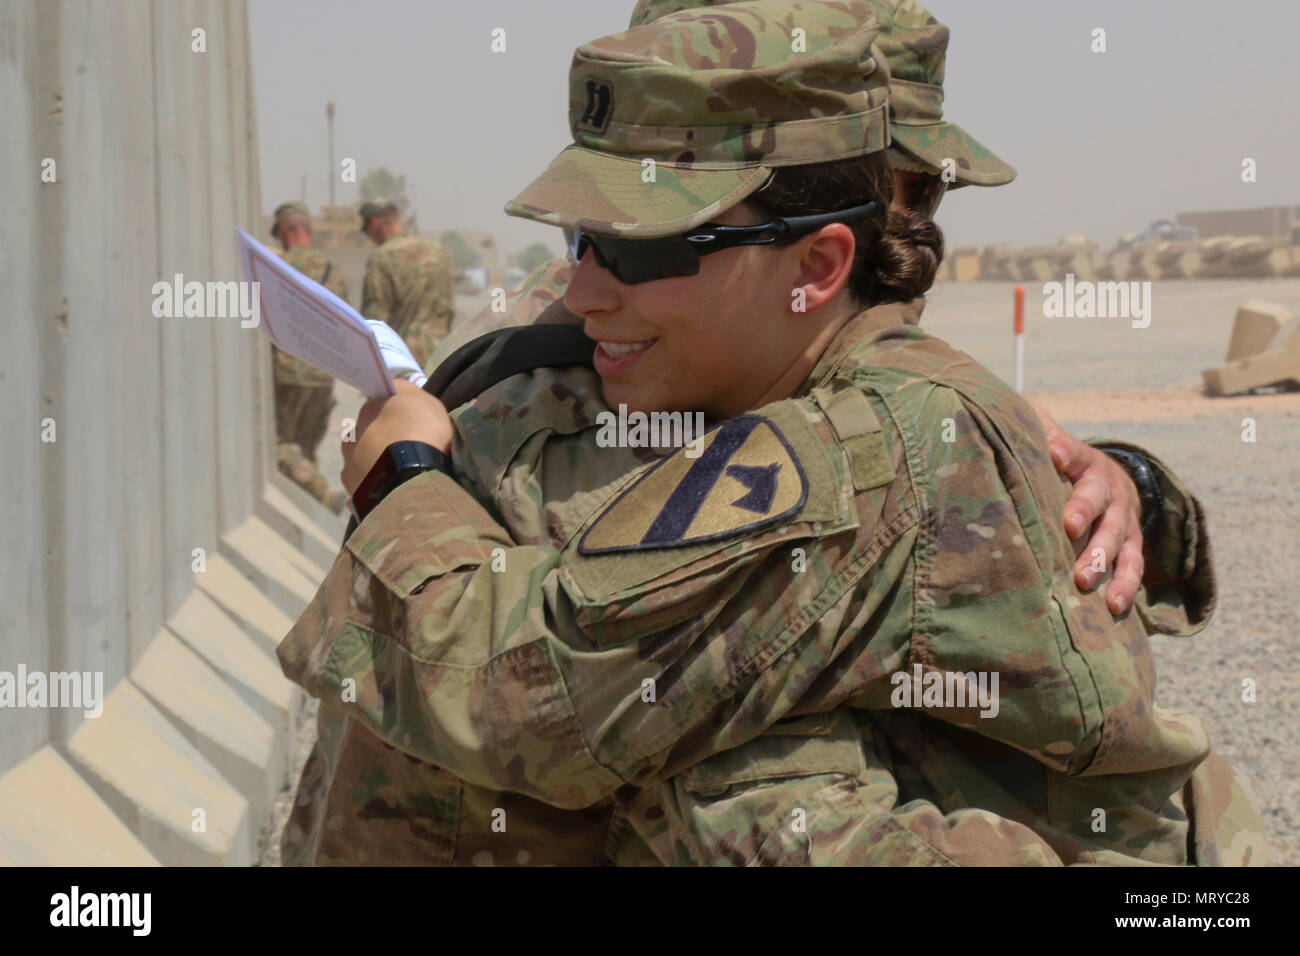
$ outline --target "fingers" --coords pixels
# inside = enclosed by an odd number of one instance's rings
[[[415,385],[409,380],[400,378],[392,380],[396,390],[399,394],[404,392],[415,393],[423,393],[423,389]]]
[[[1059,473],[1065,476],[1073,483],[1077,483],[1083,474],[1097,463],[1099,456],[1105,458],[1103,453],[1080,441],[1065,431],[1060,431],[1049,439],[1049,447],[1052,451],[1053,461]]]
[[[1112,613],[1117,615],[1122,613],[1131,606],[1138,592],[1145,569],[1140,532],[1135,538],[1131,538],[1125,542],[1116,565],[1115,576],[1107,586],[1106,593],[1108,607]]]
[[[1118,561],[1124,545],[1134,530],[1128,514],[1123,508],[1102,509],[1102,518],[1096,525],[1075,567],[1075,581],[1082,590],[1090,590],[1113,566],[1118,574]],[[1140,553],[1140,530],[1138,530],[1139,548]]]
[[[343,464],[340,475],[340,482],[350,495],[356,487],[365,476],[364,472],[358,475],[355,460],[358,447],[368,426],[377,418],[387,399],[372,399],[362,405],[355,418],[355,426],[350,436],[342,437],[340,444],[340,451]]]
[[[1106,480],[1102,473],[1087,471],[1081,477],[1073,478],[1072,494],[1064,509],[1066,531],[1072,539],[1077,539],[1114,505],[1118,506],[1119,515],[1111,517],[1113,521],[1118,520],[1122,534],[1120,540],[1127,536],[1126,522],[1130,506],[1136,498],[1135,494],[1127,500],[1116,502],[1114,482]],[[1108,551],[1107,555],[1114,555],[1116,551]]]

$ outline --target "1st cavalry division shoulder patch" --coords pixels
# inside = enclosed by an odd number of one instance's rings
[[[692,460],[683,449],[655,466],[612,503],[585,533],[577,551],[584,555],[679,547],[735,535],[778,522],[800,511],[808,496],[807,477],[789,444],[773,422],[757,415],[742,415],[714,428],[705,436],[703,453]]]

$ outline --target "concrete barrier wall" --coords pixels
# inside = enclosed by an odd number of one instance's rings
[[[273,471],[272,395],[268,349],[259,330],[241,328],[238,317],[156,318],[152,310],[156,280],[240,281],[233,229],[261,223],[246,5],[240,0],[44,0],[0,5],[0,174],[12,199],[0,221],[0,291],[4,298],[0,407],[6,445],[0,562],[0,675],[80,671],[103,676],[103,715],[87,718],[81,708],[0,705],[0,862],[245,863],[285,776],[288,733],[299,700],[274,661],[274,646],[319,581],[337,522]],[[42,182],[42,160],[54,159],[56,182]],[[206,53],[192,50],[194,29],[205,30]]]
[[[1176,220],[1178,225],[1195,227],[1198,231],[1198,238],[1202,240],[1219,236],[1260,236],[1289,237],[1294,224],[1300,220],[1300,206],[1272,206],[1244,209],[1177,213]]]

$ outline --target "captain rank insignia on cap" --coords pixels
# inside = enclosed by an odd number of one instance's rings
[[[703,452],[696,458],[687,457],[685,448],[652,468],[617,499],[597,519],[584,535],[577,551],[584,555],[678,547],[732,536],[775,523],[798,512],[807,500],[808,482],[804,471],[785,437],[771,420],[757,415],[743,415],[726,422],[706,434]]]
[[[584,110],[577,122],[577,128],[603,133],[608,126],[612,113],[612,85],[606,81],[597,79],[589,79],[585,82],[586,100]]]

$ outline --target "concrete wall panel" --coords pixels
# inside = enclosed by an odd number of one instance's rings
[[[41,442],[41,420],[51,413],[42,387],[43,343],[51,301],[46,289],[50,262],[33,239],[30,226],[53,208],[59,186],[40,182],[41,159],[55,152],[48,130],[55,124],[44,117],[55,105],[42,74],[41,45],[35,10],[30,5],[0,5],[0,115],[6,117],[6,129],[0,140],[0,167],[11,206],[10,214],[0,217],[0,286],[6,301],[0,322],[6,345],[0,353],[0,432],[6,439],[5,483],[11,493],[0,496],[0,524],[5,530],[5,545],[0,552],[0,669],[14,673],[20,662],[33,669],[47,669],[49,641],[46,584],[47,546],[44,514],[51,508],[44,476],[56,470],[60,446]],[[0,770],[13,766],[37,750],[50,733],[49,711],[23,710],[0,712]]]
[[[189,588],[194,549],[209,547],[216,536],[216,463],[212,435],[215,407],[212,318],[182,317],[158,319],[161,347],[163,407],[161,445],[165,482],[162,487],[164,519],[164,617],[171,617],[179,608]],[[158,2],[153,4],[155,85],[154,89],[157,165],[159,275],[165,281],[182,274],[184,281],[206,282],[211,278],[208,215],[205,109],[201,94],[207,54],[191,52],[191,31],[201,25],[192,2]]]
[[[0,5],[0,176],[6,184],[6,215],[0,218],[0,286],[5,347],[0,353],[0,419],[7,442],[5,473],[16,494],[0,495],[5,547],[0,550],[0,671],[87,671],[102,676],[102,716],[84,716],[95,704],[0,709],[0,859],[29,862],[246,863],[285,776],[289,727],[302,695],[280,676],[273,648],[317,585],[336,536],[310,524],[311,503],[296,488],[275,491],[277,527],[261,521],[274,471],[273,400],[268,346],[256,328],[241,329],[238,314],[185,316],[183,296],[166,316],[154,315],[155,282],[240,282],[234,227],[256,228],[262,219],[245,0],[35,0]],[[52,832],[50,822],[75,805],[86,809],[74,839]],[[195,548],[215,563],[211,581],[195,570]],[[206,836],[189,827],[196,806],[210,813]],[[41,159],[55,159],[57,182],[41,183]],[[44,418],[54,419],[56,442],[40,441]],[[192,50],[194,28],[206,30],[206,53]]]

